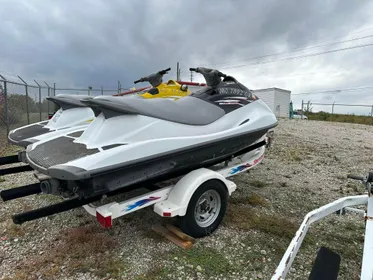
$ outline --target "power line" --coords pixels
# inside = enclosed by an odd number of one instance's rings
[[[350,88],[341,89],[329,90],[324,91],[308,92],[296,93],[292,93],[292,95],[307,95],[312,94],[329,93],[334,93],[348,91],[356,91],[360,90],[369,89],[373,88],[373,86],[364,86],[366,87]]]
[[[285,54],[291,54],[295,52],[298,52],[315,48],[323,47],[333,45],[345,43],[363,39],[369,38],[373,37],[373,33],[372,35],[369,35],[360,37],[331,43],[319,45],[310,46],[306,47],[297,48],[290,51],[284,52],[275,53],[258,56],[240,60],[240,61],[231,62],[227,62],[223,63],[215,64],[214,67],[219,66],[223,66],[227,64],[233,64],[239,62],[252,60],[274,56]]]
[[[219,69],[231,69],[244,67],[253,65],[264,64],[272,63],[281,61],[285,61],[295,59],[303,58],[321,55],[324,54],[338,52],[353,49],[365,47],[373,45],[373,43],[368,44],[360,45],[359,45],[343,48],[332,50],[321,52],[306,55],[291,57],[283,58],[281,59],[268,61],[245,64],[228,67],[223,67]]]

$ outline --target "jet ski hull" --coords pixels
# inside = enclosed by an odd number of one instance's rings
[[[208,167],[227,161],[233,158],[259,148],[266,144],[264,138],[269,129],[274,127],[278,124],[276,123],[271,126],[229,137],[178,149],[127,162],[114,166],[110,166],[110,169],[105,168],[89,170],[80,169],[73,166],[66,166],[62,169],[53,169],[56,162],[48,162],[36,157],[41,156],[30,152],[27,157],[28,162],[32,168],[40,172],[60,181],[59,184],[75,189],[79,195],[86,198],[114,191],[135,185],[171,179],[185,174],[197,168]],[[76,149],[66,150],[51,143],[49,146],[42,145],[43,151],[51,157],[47,160],[59,158],[63,162],[67,161],[69,156],[88,156],[97,152],[97,149],[87,150],[82,144],[74,143]],[[44,167],[48,165],[52,167],[50,171]],[[44,150],[49,148],[52,150]]]

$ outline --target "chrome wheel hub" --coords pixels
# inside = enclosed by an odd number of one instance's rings
[[[218,216],[220,212],[221,206],[221,198],[218,192],[214,190],[209,190],[204,193],[201,196],[197,202],[194,213],[195,219],[197,223],[200,227],[207,227],[211,225],[216,219]]]

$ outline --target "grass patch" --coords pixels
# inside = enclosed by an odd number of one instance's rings
[[[144,274],[142,274],[136,277],[136,280],[150,280],[167,279],[167,275],[169,274],[169,269],[167,268],[165,268],[158,264],[153,266]]]
[[[197,245],[188,250],[177,248],[168,253],[166,259],[166,264],[161,263],[159,262],[153,266],[145,273],[136,277],[137,280],[147,280],[180,279],[178,278],[185,279],[185,275],[193,276],[193,279],[199,279],[198,273],[205,278],[215,277],[218,275],[226,275],[237,268],[234,265],[229,263],[228,259],[223,254],[216,250],[208,247],[200,247]]]
[[[266,185],[266,183],[262,181],[258,180],[252,180],[248,183],[252,186],[258,188],[264,188]]]
[[[351,189],[355,192],[358,193],[359,191],[360,184],[347,183],[346,188]]]
[[[24,227],[15,224],[10,220],[7,221],[10,223],[10,226],[7,228],[6,233],[7,236],[12,238],[15,237],[20,237],[25,235],[26,233],[26,231]]]
[[[13,145],[9,145],[6,143],[5,142],[5,147],[0,150],[0,156],[9,156],[17,154],[18,152],[23,150],[23,148],[18,146]]]
[[[249,196],[248,201],[249,204],[255,206],[266,206],[268,203],[264,198],[255,193],[253,193],[253,194]]]
[[[307,112],[306,115],[307,116],[309,120],[328,121],[334,122],[353,123],[359,124],[372,125],[373,123],[373,118],[369,116],[359,116],[351,114],[352,115],[346,114],[332,114],[325,112],[316,112],[318,113]]]
[[[252,208],[244,207],[229,207],[226,215],[225,223],[230,226],[240,229],[246,230],[253,229],[279,237],[292,238],[299,226],[298,225],[283,217],[276,215],[272,215],[261,213],[260,214]]]
[[[255,193],[252,193],[250,196],[246,197],[247,196],[243,196],[235,197],[230,199],[230,203],[235,204],[249,204],[253,206],[265,206],[269,203],[264,198]]]
[[[202,268],[201,273],[205,276],[209,277],[214,276],[221,274],[226,274],[229,270],[233,269],[233,266],[229,264],[228,260],[225,256],[214,249],[206,247],[198,247],[196,246],[186,251],[178,248],[177,250],[170,254],[170,258],[173,259],[176,264],[173,264],[173,267],[178,266],[184,266],[184,270],[190,270],[194,272],[196,271],[196,267],[199,266]]]
[[[71,275],[80,272],[90,272],[100,277],[105,277],[108,275],[113,278],[118,277],[122,271],[127,270],[127,264],[119,259],[114,259],[109,252],[116,248],[116,243],[101,229],[96,226],[83,227],[75,228],[62,231],[55,241],[49,246],[48,251],[43,254],[28,258],[19,264],[19,268],[23,268],[18,272],[27,274],[32,279],[32,277],[38,278],[37,273],[45,279],[56,279],[56,275],[60,272],[62,265],[64,268],[64,274]]]
[[[286,157],[285,158],[290,161],[294,161],[298,162],[302,161],[302,155],[300,149],[299,149],[295,147],[293,148],[287,149],[285,153]]]

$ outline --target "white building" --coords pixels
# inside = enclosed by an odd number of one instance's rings
[[[266,89],[252,90],[255,95],[257,96],[267,104],[271,110],[275,113],[276,117],[285,117],[289,118],[289,111],[291,99],[291,91],[286,90],[277,88],[268,88]]]

